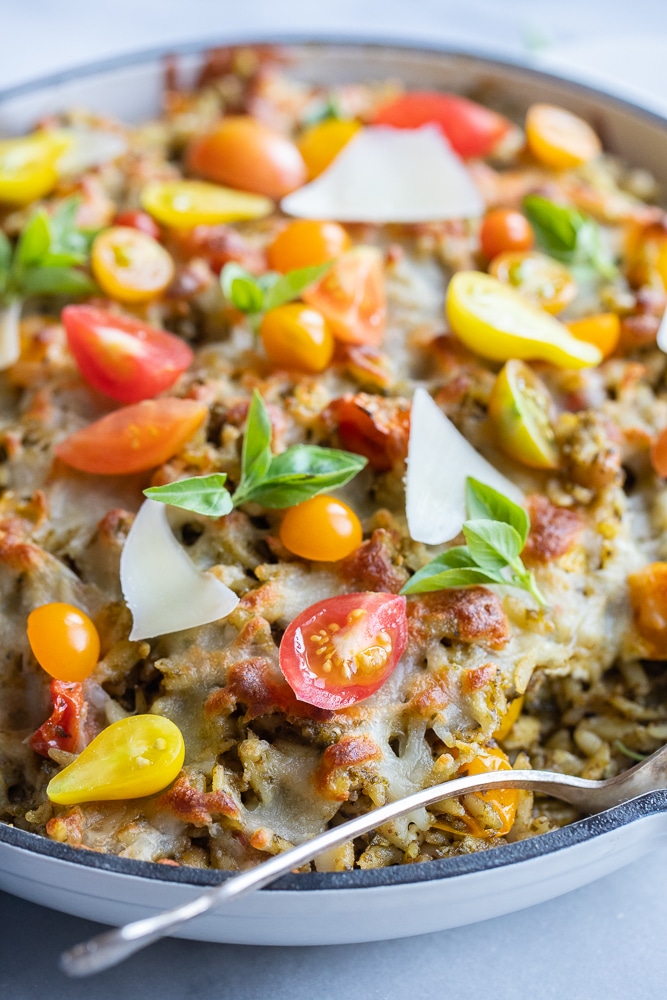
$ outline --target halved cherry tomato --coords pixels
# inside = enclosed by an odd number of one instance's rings
[[[65,146],[56,136],[46,132],[38,132],[26,136],[0,141],[0,203],[15,205],[25,205],[50,193],[56,185],[58,178],[56,167],[57,160]]]
[[[162,464],[175,455],[186,443],[202,423],[207,413],[206,405],[194,400],[166,397],[154,400],[148,400],[117,410],[65,438],[55,449],[56,456],[71,467],[89,473],[107,475],[126,474],[147,470]]]
[[[308,173],[308,179],[313,179],[321,174],[333,161],[354,136],[362,127],[358,121],[350,119],[343,120],[332,118],[317,123],[307,128],[300,136],[297,141],[297,146],[305,162]]]
[[[620,317],[615,313],[610,312],[591,315],[567,324],[570,331],[576,338],[596,346],[605,358],[610,356],[615,351],[620,339],[621,329]]]
[[[394,670],[407,644],[408,635],[405,597],[379,593],[351,593],[318,602],[304,611],[288,626],[280,646],[280,667],[287,681],[299,700],[325,709],[339,710],[367,698],[380,688]]]
[[[667,289],[667,226],[661,221],[648,224],[635,223],[627,228],[624,251],[624,268],[629,281],[634,288],[649,285]]]
[[[355,395],[347,395],[333,400],[325,412],[326,418],[330,416],[337,425],[339,437],[344,448],[367,458],[371,467],[377,471],[386,471],[404,462],[407,455],[410,423],[410,406],[400,401],[366,393],[359,393]]]
[[[531,302],[551,314],[557,314],[573,301],[577,294],[577,285],[567,267],[547,255],[536,252],[502,252],[494,258],[489,267],[489,273],[504,283],[512,286]]]
[[[103,231],[95,238],[91,250],[91,265],[94,277],[107,296],[120,302],[139,303],[150,301],[163,291],[170,283],[174,274],[174,263],[169,253],[159,242],[137,229],[121,226],[113,226]]]
[[[82,750],[85,737],[83,730],[85,707],[83,685],[79,682],[54,679],[49,683],[52,702],[52,712],[49,718],[38,728],[29,740],[31,748],[41,755],[48,757],[50,748],[76,753]]]
[[[561,107],[548,104],[537,103],[529,108],[526,117],[526,140],[531,151],[542,163],[557,170],[571,169],[583,165],[598,156],[601,150],[600,140],[589,124],[579,117]]]
[[[405,93],[379,109],[373,119],[373,123],[399,128],[414,129],[431,124],[437,126],[456,152],[463,158],[484,157],[492,153],[512,127],[507,119],[482,105],[456,94],[427,91]]]
[[[352,553],[361,544],[363,537],[361,524],[355,512],[346,504],[334,497],[323,495],[318,495],[288,510],[284,516],[280,528],[280,539],[287,549],[298,556],[314,561],[334,562],[344,558]]]
[[[349,249],[351,245],[350,238],[344,228],[336,222],[323,222],[307,219],[300,219],[289,223],[277,236],[269,246],[267,253],[270,269],[284,273],[294,270],[322,264],[338,256]]]
[[[432,825],[457,834],[465,834],[484,839],[489,839],[506,835],[511,829],[515,821],[518,802],[518,789],[500,790],[493,791],[472,793],[461,797],[461,801],[465,809],[465,814],[448,820],[439,819]],[[500,770],[512,770],[508,759],[502,750],[494,748],[487,748],[459,769],[458,776],[481,775]]]
[[[306,167],[298,148],[289,138],[249,116],[229,116],[224,118],[211,131],[192,142],[186,156],[187,166],[192,172],[212,181],[278,200],[300,186],[306,181]]]
[[[489,400],[488,411],[491,424],[501,447],[510,457],[532,468],[552,469],[558,466],[558,454],[550,418],[553,404],[546,387],[527,364],[514,359],[508,361],[496,378]]]
[[[667,659],[667,561],[652,563],[629,575],[628,582],[635,626],[642,637],[652,644],[648,654],[653,658],[663,660]]]
[[[67,681],[82,681],[93,671],[99,659],[100,641],[96,627],[87,615],[79,609],[67,603],[53,602],[38,607],[29,614],[27,622],[27,636],[32,651],[40,666],[55,679]]]
[[[159,227],[150,215],[146,212],[137,210],[135,211],[126,211],[117,214],[114,219],[114,225],[137,229],[156,240],[160,240],[161,232]]]
[[[143,797],[161,791],[177,777],[183,763],[185,750],[183,737],[177,726],[167,718],[158,715],[142,714],[121,719],[113,723],[96,736],[74,761],[52,779],[47,788],[47,795],[51,801],[64,805],[93,801],[103,801]]]
[[[480,230],[480,242],[483,253],[490,260],[494,258],[499,254],[506,252],[526,251],[531,249],[534,243],[534,233],[529,221],[522,213],[514,209],[494,208],[487,212],[482,222]]]
[[[171,387],[192,362],[193,352],[182,339],[166,331],[159,330],[132,318],[124,317],[87,305],[66,306],[62,313],[62,320],[66,330],[69,347],[85,380],[97,390],[120,402],[132,403],[151,398]]]
[[[165,226],[177,229],[190,229],[200,225],[214,225],[228,222],[265,217],[273,210],[273,204],[268,198],[202,181],[192,180],[177,180],[173,181],[154,181],[142,188],[141,197],[142,206],[152,217]]]
[[[334,351],[334,340],[326,321],[320,312],[300,303],[289,303],[268,311],[263,317],[260,326],[260,333],[263,345],[269,360],[276,366],[315,374],[324,371],[331,362]]]
[[[358,246],[341,255],[324,277],[316,284],[306,289],[302,294],[302,299],[323,314],[337,340],[347,343],[378,345],[382,341],[386,317],[386,300],[383,257],[378,248],[367,246]]]
[[[514,698],[510,703],[504,716],[498,728],[493,735],[494,739],[500,741],[504,740],[509,734],[520,715],[525,701],[525,697],[521,695]]]

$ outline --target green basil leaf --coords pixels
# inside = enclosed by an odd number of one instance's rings
[[[501,522],[511,525],[519,535],[521,540],[521,551],[524,546],[530,530],[530,519],[526,510],[499,492],[472,477],[468,477],[466,481],[466,506],[469,519],[474,520],[483,519]]]
[[[467,546],[455,546],[442,553],[428,564],[430,566],[446,568],[457,568],[474,567],[476,564]]]
[[[39,267],[69,267],[81,265],[86,262],[86,256],[68,251],[60,251],[54,252],[50,249],[39,261]]]
[[[365,467],[367,460],[361,456],[348,452],[308,445],[294,445],[279,455],[272,458],[269,469],[262,480],[246,486],[242,483],[234,496],[235,505],[252,500],[269,508],[280,509],[296,505],[318,494],[345,485]]]
[[[76,217],[81,201],[80,196],[74,195],[65,199],[57,206],[50,220],[52,239],[50,250],[54,255],[70,256],[70,264],[84,264],[89,255],[90,247],[95,237],[96,232],[83,231],[77,228]]]
[[[569,264],[581,264],[593,266],[605,277],[613,277],[617,270],[603,243],[600,229],[595,220],[574,208],[557,204],[539,195],[529,195],[523,201],[524,210],[534,230],[539,247],[552,257]]]
[[[273,459],[271,448],[272,432],[272,425],[264,402],[259,392],[254,390],[249,408],[242,448],[242,476],[239,489],[244,489],[265,477]]]
[[[0,274],[9,270],[11,264],[12,254],[12,246],[11,242],[4,232],[0,228]]]
[[[224,295],[240,312],[252,314],[263,310],[264,293],[257,279],[248,271],[236,263],[230,262],[223,267],[220,277],[221,286]]]
[[[332,267],[334,261],[328,261],[322,264],[294,270],[280,276],[265,293],[264,299],[263,310],[268,311],[298,298],[304,290],[321,279]]]
[[[412,576],[402,589],[400,594],[426,593],[445,589],[497,583],[508,584],[506,580],[494,572],[475,567],[466,567],[446,569],[435,573],[427,572],[432,564],[428,564]]]
[[[45,268],[35,267],[27,270],[21,277],[21,292],[25,295],[66,295],[76,297],[83,297],[91,295],[97,291],[97,287],[90,277],[82,271],[69,268],[53,267]]]
[[[227,475],[221,473],[187,479],[157,487],[151,487],[144,490],[144,495],[150,499],[212,517],[220,517],[229,513],[233,508],[232,498],[225,486]]]
[[[511,525],[496,521],[480,519],[464,522],[463,531],[471,555],[476,565],[486,570],[500,570],[507,566],[515,564],[522,548],[522,542],[518,533]]]
[[[51,236],[48,216],[44,210],[40,209],[33,215],[20,234],[14,257],[14,264],[20,268],[32,266],[40,262],[49,249],[51,242]]]

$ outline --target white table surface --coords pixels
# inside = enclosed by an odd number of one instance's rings
[[[178,940],[159,943],[122,966],[86,981],[69,981],[56,970],[59,951],[99,930],[97,925],[53,912],[0,893],[0,996],[5,1000],[119,1000],[172,1000],[228,998],[235,1000],[309,1000],[339,996],[350,1000],[487,996],[500,1000],[618,1000],[659,1000],[667,994],[665,967],[665,929],[667,925],[667,845],[617,873],[553,901],[501,919],[415,939],[345,947],[281,949],[203,944]],[[116,0],[112,3],[69,0],[1,0],[0,5],[0,89],[75,64],[148,47],[252,31],[360,31],[398,37],[436,39],[531,59],[528,46],[541,45],[552,64],[622,88],[653,103],[667,98],[667,72],[650,71],[640,36],[652,38],[651,58],[658,69],[667,65],[656,48],[663,33],[667,53],[667,3],[663,0],[397,0],[245,0]]]

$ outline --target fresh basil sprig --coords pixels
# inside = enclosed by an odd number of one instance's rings
[[[331,268],[333,261],[328,261],[322,264],[290,271],[285,274],[269,271],[257,278],[238,264],[231,262],[225,265],[220,276],[221,287],[225,298],[241,312],[247,315],[254,328],[258,326],[264,313],[297,299],[304,290],[321,279]]]
[[[546,602],[538,588],[532,572],[526,569],[520,557],[530,531],[530,520],[526,510],[492,488],[468,476],[466,483],[466,506],[469,519],[462,526],[467,545],[450,548],[416,572],[402,589],[401,594],[424,593],[455,587],[464,587],[479,584],[498,584],[521,588],[531,594],[540,605],[545,606]]]
[[[190,478],[162,486],[148,488],[143,492],[148,498],[199,513],[216,517],[225,515],[234,508],[251,501],[268,508],[279,509],[293,506],[321,493],[344,485],[362,470],[367,463],[365,458],[349,452],[309,445],[293,445],[277,456],[271,452],[272,429],[267,410],[260,394],[255,389],[249,410],[243,443],[241,479],[234,494],[230,495],[225,486],[226,475],[220,474]]]
[[[528,195],[523,202],[524,210],[535,232],[538,245],[549,255],[565,263],[591,266],[604,277],[611,279],[617,275],[617,269],[604,245],[599,227],[593,218],[572,207],[560,205],[540,195]]]

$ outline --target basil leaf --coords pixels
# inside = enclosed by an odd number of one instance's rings
[[[616,273],[616,269],[604,246],[599,227],[595,220],[574,208],[557,204],[539,195],[528,195],[523,202],[524,210],[535,232],[537,242],[541,249],[554,258],[569,264],[590,264],[606,277],[613,277]]]
[[[37,267],[28,269],[22,276],[20,284],[22,293],[28,295],[70,295],[74,297],[82,297],[94,294],[97,290],[97,287],[90,277],[82,271],[69,268],[53,267],[46,268]]]
[[[483,519],[502,522],[511,525],[517,532],[521,540],[521,551],[527,539],[530,528],[530,519],[526,510],[497,491],[472,477],[468,477],[466,481],[466,506],[469,519],[474,520]]]
[[[10,240],[0,228],[0,273],[8,271],[11,263],[12,253],[12,246]]]
[[[250,403],[243,442],[242,453],[242,475],[239,487],[242,490],[260,480],[267,474],[273,458],[271,449],[272,427],[268,412],[260,393],[255,389]]]
[[[76,217],[81,201],[80,196],[74,195],[63,200],[54,211],[50,221],[52,240],[50,251],[57,255],[66,255],[72,258],[70,264],[83,264],[87,259],[91,244],[96,234],[92,232],[83,232],[77,228]]]
[[[32,217],[23,229],[19,237],[14,257],[14,266],[19,268],[26,267],[39,263],[48,251],[51,241],[48,216],[44,210],[40,209]]]
[[[264,297],[263,310],[268,311],[296,299],[307,288],[321,279],[333,266],[333,261],[328,261],[322,264],[294,270],[280,276],[265,293]]]
[[[466,567],[445,569],[440,572],[427,572],[433,564],[428,564],[412,576],[399,593],[403,594],[424,593],[437,591],[443,589],[464,587],[489,583],[497,583],[508,584],[506,580],[499,574],[476,567]]]
[[[514,566],[522,549],[521,539],[517,531],[510,525],[496,521],[480,519],[464,522],[463,531],[471,557],[476,565],[486,570],[500,570],[507,566]]]
[[[212,517],[220,517],[229,513],[233,508],[232,498],[225,486],[227,474],[217,473],[205,476],[194,477],[157,487],[151,487],[144,490],[144,495],[150,499]]]
[[[273,457],[268,471],[262,480],[248,486],[242,483],[234,496],[235,505],[252,500],[268,508],[279,509],[296,505],[320,493],[345,485],[365,467],[367,460],[361,456],[348,452],[308,445],[294,445],[278,456]]]
[[[230,262],[223,267],[220,278],[221,285],[224,296],[240,311],[244,313],[255,313],[262,311],[264,299],[264,293],[257,279],[248,271],[236,263]]]

